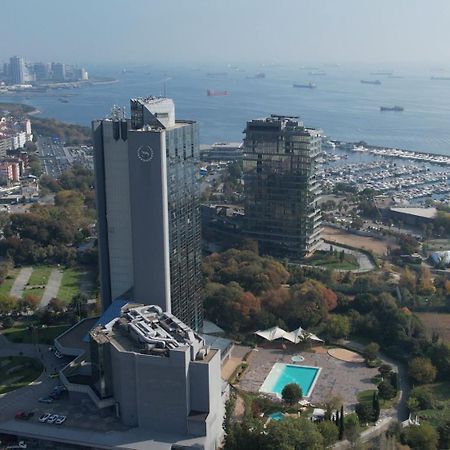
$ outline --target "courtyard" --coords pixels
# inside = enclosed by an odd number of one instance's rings
[[[259,393],[258,392],[275,363],[282,363],[321,368],[315,385],[308,399],[313,405],[321,405],[332,397],[341,396],[346,410],[352,410],[357,402],[357,393],[374,388],[373,379],[378,373],[377,368],[367,368],[364,362],[352,362],[342,360],[330,355],[325,347],[317,347],[311,350],[302,351],[294,345],[284,349],[279,346],[261,347],[253,349],[247,359],[249,366],[237,386],[244,391]],[[291,357],[299,354],[305,358],[303,362],[294,362]]]

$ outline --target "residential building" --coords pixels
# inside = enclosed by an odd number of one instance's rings
[[[200,157],[201,161],[242,161],[243,146],[242,142],[228,142],[226,143],[221,142],[210,145],[200,145]]]
[[[17,56],[12,56],[10,59],[9,67],[10,83],[14,85],[19,84],[24,84],[26,80],[27,76],[25,61],[23,57]]]
[[[52,72],[51,69],[51,65],[50,63],[46,63],[40,62],[42,63],[36,63],[33,65],[33,69],[36,81],[49,80],[51,77]]]
[[[318,204],[320,188],[316,179],[317,158],[321,150],[321,142],[320,131],[304,127],[303,123],[296,117],[271,115],[271,117],[253,120],[247,123],[245,132],[243,160],[245,199],[245,218],[244,233],[258,241],[261,253],[297,261],[315,250],[320,240],[321,213]]]
[[[171,99],[150,97],[131,100],[131,119],[125,119],[116,109],[111,118],[93,122],[94,150],[95,163],[102,303],[105,310],[116,297],[133,288],[134,300],[144,304],[148,302],[148,292],[154,293],[162,309],[171,312],[194,329],[199,329],[202,323],[201,286],[201,245],[199,199],[199,188],[195,176],[199,150],[197,125],[194,121],[176,120],[174,103]]]
[[[61,63],[52,63],[51,66],[52,72],[52,76],[53,80],[62,82],[66,80],[66,68],[65,64]]]

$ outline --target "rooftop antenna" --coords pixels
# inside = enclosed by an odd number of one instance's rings
[[[173,78],[170,77],[168,77],[163,80],[163,97],[166,98],[167,96],[167,81],[169,81]]]

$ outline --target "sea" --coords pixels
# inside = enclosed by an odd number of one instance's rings
[[[345,66],[329,65],[314,67],[303,67],[299,65],[275,65],[211,66],[194,64],[185,66],[162,65],[98,66],[88,67],[90,75],[115,78],[118,82],[109,84],[96,84],[75,89],[52,90],[46,93],[25,93],[0,96],[0,102],[26,103],[37,108],[42,116],[88,126],[92,120],[107,117],[113,105],[124,106],[129,114],[129,98],[166,94],[175,100],[177,118],[199,121],[200,126],[200,143],[240,141],[247,121],[272,114],[298,116],[307,127],[318,128],[331,139],[349,142],[365,141],[367,144],[450,155],[450,81],[431,78],[450,76],[440,68],[400,67],[394,70],[390,67]],[[401,112],[389,111],[381,112],[379,107],[399,105],[405,109]],[[294,88],[293,83],[305,84],[316,83],[316,89]],[[222,96],[207,96],[207,89],[228,92]],[[380,80],[381,84],[362,84],[361,80]],[[255,78],[256,73],[265,73],[265,78]]]

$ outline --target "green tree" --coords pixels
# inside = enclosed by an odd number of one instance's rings
[[[419,426],[412,426],[407,429],[406,434],[406,440],[408,445],[414,450],[436,450],[437,448],[439,436],[437,430],[427,423],[423,423]]]
[[[380,348],[378,344],[373,342],[368,344],[364,347],[363,353],[364,359],[365,357],[366,362],[370,362],[376,360],[378,356],[378,353]]]
[[[329,317],[328,323],[327,330],[330,336],[337,339],[341,338],[346,337],[350,334],[350,322],[349,318],[343,315],[334,314]]]
[[[435,380],[437,372],[436,367],[434,366],[429,358],[418,357],[411,360],[409,364],[408,372],[410,376],[414,383],[421,384],[426,384],[431,383]]]
[[[395,389],[392,385],[389,380],[384,380],[378,385],[378,389],[379,397],[386,400],[388,400],[394,398],[396,394],[396,390]]]
[[[282,399],[287,403],[291,405],[298,403],[298,401],[302,399],[303,395],[301,387],[296,383],[291,383],[284,386],[284,387],[281,394],[282,394]]]
[[[355,407],[355,413],[356,413],[361,424],[365,424],[371,421],[373,416],[373,411],[370,405],[366,403],[357,403]]]
[[[359,419],[356,414],[350,414],[344,417],[344,421],[345,425],[344,436],[347,439],[353,444],[355,444],[359,437],[360,433],[360,428]]]
[[[11,296],[8,294],[0,294],[0,315],[3,315],[8,314],[14,311],[17,307],[17,300],[15,297]]]
[[[317,428],[319,432],[323,438],[324,448],[331,448],[335,442],[337,442],[339,435],[339,430],[335,423],[329,420],[325,420],[317,424]]]

